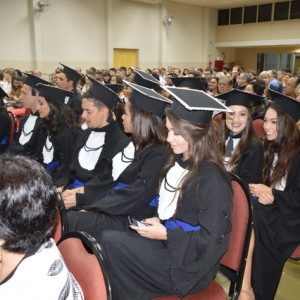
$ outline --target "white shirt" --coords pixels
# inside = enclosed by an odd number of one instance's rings
[[[56,300],[60,299],[75,300],[81,300],[85,298],[80,287],[72,275],[67,268],[57,247],[52,239],[43,244],[37,252],[31,256],[24,258],[17,267],[12,277],[0,285],[0,295],[1,299],[6,300]]]
[[[159,218],[162,220],[167,220],[173,216],[176,210],[179,194],[181,184],[183,179],[189,171],[187,169],[183,168],[175,161],[175,165],[171,168],[169,170],[162,182],[159,193],[158,212]]]

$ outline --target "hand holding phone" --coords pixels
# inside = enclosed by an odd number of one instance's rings
[[[146,227],[146,225],[134,218],[130,216],[128,216],[128,220],[130,225],[133,225],[139,227]]]

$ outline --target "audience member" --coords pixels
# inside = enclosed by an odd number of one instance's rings
[[[55,243],[50,237],[55,223],[55,218],[57,211],[57,193],[53,187],[50,177],[45,171],[42,166],[35,161],[23,156],[10,156],[6,154],[0,156],[0,281],[0,294],[2,299],[26,299],[37,300],[70,299],[77,300],[84,299],[81,289],[67,268]]]

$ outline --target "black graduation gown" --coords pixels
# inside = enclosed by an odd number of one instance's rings
[[[65,182],[60,184],[66,186],[68,183],[72,183],[74,179],[78,179],[85,183],[92,179],[95,176],[111,166],[110,162],[113,157],[119,152],[128,144],[130,140],[114,121],[106,126],[102,128],[94,129],[86,129],[78,136],[76,146],[73,155],[72,161],[70,167],[70,178]],[[90,135],[93,131],[106,133],[102,150],[97,162],[93,170],[88,170],[84,168],[80,165],[78,156],[81,149],[85,146],[88,139]]]
[[[274,299],[281,276],[284,264],[291,255],[300,241],[300,154],[298,154],[288,174],[285,190],[283,191],[273,189],[274,201],[273,205],[263,205],[254,201],[254,217],[255,245],[253,259],[253,269],[252,273],[253,285],[257,300],[269,300]]]
[[[127,216],[130,215],[138,219],[146,218],[153,215],[157,208],[149,205],[152,199],[157,195],[159,180],[159,175],[162,168],[166,161],[167,155],[166,145],[156,144],[136,152],[133,162],[120,174],[117,181],[109,180],[105,180],[99,186],[102,196],[93,199],[93,204],[83,207],[87,212],[68,211],[68,217],[70,230],[83,230],[89,232],[97,239],[104,229],[129,230]],[[118,182],[129,185],[117,190],[111,190]],[[95,193],[99,196],[99,190]]]
[[[4,151],[6,149],[7,145],[7,143],[5,144],[1,144],[2,140],[7,136],[9,135],[10,131],[11,120],[10,119],[6,110],[0,110],[0,124],[1,122],[0,129],[0,153]]]
[[[59,164],[50,170],[49,171],[53,181],[53,184],[59,187],[61,182],[66,177],[68,177],[71,158],[72,157],[76,141],[77,134],[68,127],[65,126],[59,130],[56,134],[49,139],[52,144],[54,150],[53,161],[59,161]],[[41,158],[43,155],[41,152]]]
[[[100,239],[100,243],[106,253],[115,281],[116,299],[130,300],[137,299],[147,300],[156,296],[177,294],[182,297],[189,293],[194,293],[206,288],[212,281],[219,268],[219,261],[226,251],[228,246],[232,208],[232,192],[228,175],[222,171],[220,167],[210,162],[204,162],[198,175],[193,178],[182,194],[182,204],[177,210],[176,219],[190,224],[194,226],[200,225],[201,229],[197,231],[185,231],[181,229],[167,229],[167,241],[153,240],[142,237],[133,232],[104,231]]]
[[[35,159],[38,159],[45,141],[46,139],[46,135],[43,130],[42,127],[38,112],[30,116],[37,116],[37,118],[32,131],[26,132],[24,128],[26,123],[29,119],[30,115],[26,116],[22,118],[20,124],[18,133],[15,137],[13,142],[6,151],[16,154],[20,154],[28,156]],[[19,142],[21,134],[31,135],[30,140],[23,145]]]
[[[262,178],[262,174],[264,159],[263,146],[258,140],[254,140],[247,144],[246,144],[241,154],[237,164],[233,172],[235,174],[239,176],[244,182],[247,187],[249,183],[261,183]]]
[[[82,105],[82,96],[76,88],[74,91],[73,89],[73,93],[69,98],[67,104],[75,113],[78,119],[79,120],[81,116],[83,111],[82,108],[81,103]]]

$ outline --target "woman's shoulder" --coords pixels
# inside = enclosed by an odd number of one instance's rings
[[[153,144],[146,147],[144,149],[136,151],[135,159],[140,160],[138,159],[142,159],[146,157],[150,157],[165,158],[167,155],[167,146],[164,144]]]
[[[257,149],[263,151],[263,145],[261,141],[259,139],[255,138],[251,138],[245,145],[244,150]]]
[[[224,179],[229,180],[229,173],[222,167],[217,163],[215,162],[206,160],[202,162],[199,169],[200,175],[203,178],[215,178],[219,177]]]
[[[150,152],[161,153],[159,154],[166,155],[167,153],[167,145],[165,144],[154,144],[144,149]]]

